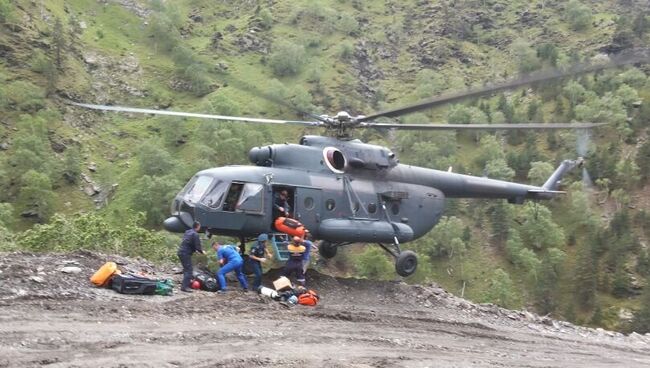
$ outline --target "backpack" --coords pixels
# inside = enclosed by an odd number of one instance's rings
[[[299,295],[298,296],[298,304],[310,306],[316,306],[320,298],[316,292],[312,290],[308,290],[303,293]]]

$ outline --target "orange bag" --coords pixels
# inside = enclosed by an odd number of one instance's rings
[[[307,291],[303,293],[298,296],[298,304],[310,306],[314,306],[318,304],[319,298],[318,294],[315,291],[311,290],[307,290]]]
[[[99,286],[105,286],[114,274],[120,273],[115,262],[107,262],[96,272],[91,276],[90,280],[94,285]]]
[[[296,236],[304,238],[305,230],[304,226],[298,221],[294,219],[283,217],[279,217],[274,221],[275,228],[279,231],[287,234],[292,236]]]

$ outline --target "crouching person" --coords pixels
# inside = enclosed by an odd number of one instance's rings
[[[221,267],[217,273],[217,277],[220,288],[219,293],[223,293],[226,292],[226,280],[225,275],[230,272],[235,272],[238,280],[244,291],[248,291],[248,286],[246,278],[243,272],[243,260],[239,253],[233,246],[223,245],[215,241],[212,245],[214,250],[215,250],[217,259]]]

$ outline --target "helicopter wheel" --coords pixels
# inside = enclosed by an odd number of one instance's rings
[[[397,274],[403,277],[407,277],[411,275],[416,272],[417,266],[417,255],[413,251],[407,250],[402,252],[397,256],[395,265],[395,269]]]
[[[328,241],[322,240],[318,247],[319,251],[319,254],[324,258],[328,258],[326,259],[332,258],[336,255],[337,251],[337,246]]]

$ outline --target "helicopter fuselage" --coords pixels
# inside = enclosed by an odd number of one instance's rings
[[[444,211],[446,197],[504,198],[514,203],[522,203],[526,198],[546,199],[555,194],[553,186],[538,187],[401,164],[388,148],[363,143],[357,140],[346,141],[328,137],[304,136],[298,144],[279,144],[253,148],[248,155],[255,166],[226,166],[204,170],[196,174],[175,199],[172,205],[172,216],[165,221],[165,229],[179,233],[190,227],[193,221],[199,221],[204,229],[211,233],[244,238],[254,237],[261,233],[273,232],[273,209],[274,193],[282,189],[289,191],[292,216],[304,224],[316,238],[339,244],[358,242],[379,243],[407,242],[423,236],[437,224]],[[558,178],[567,168],[556,170]]]

